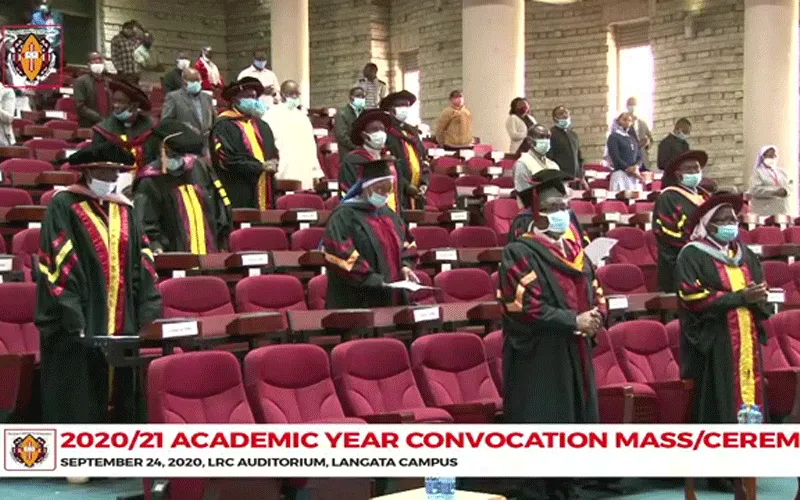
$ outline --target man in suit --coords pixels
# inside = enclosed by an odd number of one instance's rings
[[[105,63],[102,55],[96,52],[92,52],[87,56],[90,72],[79,77],[73,84],[73,97],[80,127],[91,127],[108,117],[111,109],[111,93],[108,87],[105,71]]]
[[[351,130],[353,125],[358,117],[364,109],[366,104],[365,93],[361,87],[353,87],[350,91],[348,104],[339,108],[335,116],[335,134],[338,147],[339,158],[344,158],[351,151],[358,147],[351,141]]]
[[[12,125],[14,119],[16,103],[16,96],[13,88],[7,87],[0,80],[0,146],[10,146],[15,144],[15,139]]]
[[[657,160],[658,168],[663,171],[676,158],[690,150],[690,146],[687,140],[691,132],[691,122],[685,117],[677,120],[673,131],[659,142]],[[666,187],[671,185],[675,185],[675,180],[670,178],[665,177],[662,183],[662,187]]]
[[[183,71],[183,87],[166,95],[162,111],[161,120],[175,120],[186,125],[199,135],[205,138],[203,142],[207,144],[207,138],[215,117],[215,111],[211,97],[202,91],[201,75],[195,68],[188,68]]]
[[[555,125],[550,129],[551,133],[551,146],[547,156],[559,166],[560,170],[572,178],[580,180],[583,179],[583,160],[578,135],[571,129],[571,115],[569,110],[563,106],[558,106],[552,110],[552,117]]]
[[[176,55],[176,65],[162,76],[162,88],[165,94],[181,89],[183,85],[183,71],[191,66],[191,61],[185,53],[181,52]]]

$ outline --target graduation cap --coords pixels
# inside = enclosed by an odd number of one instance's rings
[[[128,152],[111,143],[104,142],[104,143],[90,145],[89,147],[78,150],[67,158],[68,162],[73,169],[96,169],[101,168],[122,171],[132,170],[134,168],[135,158]]]
[[[664,176],[668,178],[675,178],[675,174],[677,170],[684,162],[697,161],[703,169],[706,165],[708,160],[708,156],[706,152],[699,150],[690,150],[673,159],[664,169]]]
[[[132,101],[138,104],[138,105],[141,110],[148,111],[151,109],[151,103],[146,93],[136,86],[126,81],[119,79],[111,79],[109,82],[109,87],[112,92],[116,92],[118,91],[123,93]]]
[[[396,102],[403,101],[407,101],[411,107],[417,101],[417,97],[412,93],[406,90],[400,90],[402,91],[391,93],[389,94],[380,101],[380,110],[388,111]]]
[[[153,135],[169,147],[172,152],[179,154],[202,154],[204,144],[203,137],[182,122],[170,119],[161,122],[153,131]]]
[[[535,216],[539,214],[539,200],[545,197],[554,195],[567,196],[566,188],[564,183],[571,177],[559,170],[555,169],[546,169],[534,174],[531,178],[531,184],[529,188],[518,193],[518,195],[526,205],[530,207],[533,215]]]
[[[393,177],[388,160],[377,160],[369,162],[362,165],[362,172],[361,183],[364,188],[372,184],[385,180],[394,178]]]
[[[221,95],[226,101],[231,102],[241,93],[247,91],[255,91],[257,97],[264,93],[264,88],[261,82],[257,79],[253,77],[245,77],[230,84],[224,88]]]
[[[369,123],[376,121],[383,123],[387,130],[391,127],[392,122],[391,117],[388,113],[379,109],[370,109],[361,113],[351,127],[350,138],[353,143],[359,146],[363,145],[364,141],[362,134]]]
[[[733,208],[734,212],[737,216],[744,206],[744,199],[742,194],[730,192],[723,192],[715,194],[699,206],[687,220],[686,227],[688,234],[692,234],[703,218],[710,212],[723,205],[729,205]]]

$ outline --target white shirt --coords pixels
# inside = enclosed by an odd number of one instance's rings
[[[276,74],[267,68],[260,70],[251,65],[246,68],[239,73],[237,80],[240,80],[245,77],[250,77],[258,79],[265,88],[272,86],[276,95],[279,90],[280,84]],[[258,98],[268,108],[274,107],[274,99],[270,96],[262,95]]]
[[[279,164],[276,178],[283,180],[288,179],[301,181],[303,190],[313,189],[313,183],[314,179],[325,177],[320,167],[317,155],[317,148],[313,133],[313,128],[305,110],[290,109],[283,103],[273,107],[262,117],[269,125],[275,138],[276,146],[279,152]]]

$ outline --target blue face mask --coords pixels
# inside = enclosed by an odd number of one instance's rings
[[[687,141],[688,136],[682,132],[679,131],[674,133],[674,135],[678,138],[685,141],[686,139]]]
[[[259,109],[263,110],[263,104],[259,105],[258,99],[254,98],[243,98],[238,101],[237,108],[243,113],[250,116],[255,116],[259,113]]]
[[[565,118],[567,119],[561,119],[557,120],[557,126],[560,128],[564,129],[568,128],[571,124],[571,119],[569,118]]]
[[[266,61],[254,60],[253,65],[256,68],[260,70],[263,70],[266,66]]]
[[[179,172],[182,168],[184,164],[182,158],[168,158],[166,167],[168,171],[174,173]]]
[[[556,212],[547,214],[548,224],[547,231],[558,234],[563,234],[569,228],[570,222],[570,216],[568,210],[563,210]]]
[[[551,145],[550,143],[550,139],[536,139],[534,143],[534,150],[540,154],[544,155],[548,153],[550,149]]]
[[[386,205],[388,201],[388,196],[382,195],[378,193],[372,192],[368,197],[368,202],[376,208],[380,208]]]
[[[287,97],[285,100],[286,104],[289,109],[295,109],[299,108],[302,104],[301,98],[297,97]]]
[[[682,175],[681,182],[682,185],[688,188],[693,189],[700,185],[702,178],[702,171],[697,173],[685,174]]]
[[[120,112],[115,112],[113,113],[115,117],[119,120],[124,122],[128,122],[131,118],[133,113],[129,110],[127,109]]]
[[[353,99],[352,104],[354,109],[355,109],[360,112],[361,111],[365,108],[366,104],[366,99],[357,97]]]
[[[191,81],[186,83],[186,87],[187,91],[188,92],[193,95],[196,95],[200,93],[202,89],[202,85],[200,81]]]
[[[725,243],[729,243],[735,241],[738,237],[739,229],[738,225],[734,224],[729,224],[727,225],[723,225],[717,226],[716,234],[715,235],[718,240]]]

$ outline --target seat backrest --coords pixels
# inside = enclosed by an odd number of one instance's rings
[[[57,99],[55,105],[56,110],[75,113],[76,111],[76,106],[75,102],[73,98],[68,96],[64,96]]]
[[[430,305],[436,303],[436,295],[434,290],[424,289],[411,293],[409,296],[411,303],[421,305]],[[415,273],[421,285],[429,287],[433,287],[433,282],[429,274],[423,270],[417,270]]]
[[[673,355],[665,327],[660,322],[649,320],[634,320],[616,324],[609,331],[611,344],[616,354],[620,366],[628,381],[644,383],[679,379],[679,366]]]
[[[22,265],[23,271],[30,272],[33,265],[32,256],[37,255],[39,251],[39,247],[40,229],[36,228],[28,228],[16,233],[12,238],[11,253],[16,256],[18,260]]]
[[[797,244],[800,243],[800,226],[792,226],[787,228],[783,231],[784,233],[784,238],[787,243],[793,243]]]
[[[232,231],[229,236],[229,247],[232,252],[249,251],[280,251],[289,249],[286,234],[282,229],[275,227],[252,227]]]
[[[617,227],[607,232],[606,237],[614,239],[618,241],[612,248],[609,255],[611,263],[627,263],[634,264],[638,266],[647,265],[655,265],[656,263],[648,247],[645,232],[638,228],[632,227]]]
[[[69,120],[51,120],[46,122],[44,126],[51,129],[62,130],[75,131],[79,128],[79,124],[77,122]]]
[[[438,302],[442,303],[463,302],[479,302],[495,300],[495,290],[491,278],[487,272],[478,268],[459,268],[438,273],[434,279],[434,285],[437,289]]]
[[[778,340],[780,347],[790,366],[795,367],[800,367],[800,329],[796,327],[800,322],[800,310],[795,309],[782,311],[775,315],[769,320],[770,328],[772,332]]]
[[[492,229],[488,227],[478,226],[466,226],[452,230],[450,234],[450,240],[453,247],[458,248],[479,248],[498,247],[498,242],[497,233]]]
[[[38,173],[55,170],[54,169],[53,165],[42,160],[22,158],[12,158],[0,162],[0,171],[7,173],[19,172],[22,173]]]
[[[36,284],[29,282],[24,283],[0,283],[0,354],[34,354],[38,359],[39,351],[39,332],[34,323],[34,317],[36,301]]]
[[[250,276],[239,281],[235,287],[236,311],[242,313],[272,311],[307,310],[303,285],[297,277],[289,275],[277,274]]]
[[[468,173],[473,174],[479,174],[486,168],[494,165],[494,162],[490,159],[476,156],[466,161],[465,169]]]
[[[244,379],[246,390],[256,421],[260,423],[303,423],[328,418],[340,418],[345,416],[331,378],[328,356],[321,347],[311,344],[284,344],[258,348],[248,353],[244,361]]]
[[[761,226],[755,228],[750,231],[753,243],[763,245],[773,245],[785,243],[784,235],[780,228],[773,226]]]
[[[451,246],[450,234],[444,227],[438,226],[418,226],[409,230],[416,244],[418,251],[424,251],[437,248],[446,248]]]
[[[478,187],[483,186],[489,184],[489,180],[487,178],[480,175],[470,175],[463,175],[459,177],[454,180],[455,185],[459,187]]]
[[[491,375],[483,343],[478,335],[471,333],[439,333],[420,337],[413,342],[411,348],[411,362],[416,381],[424,400],[428,406],[437,406],[468,403],[501,398]]]
[[[680,320],[675,319],[666,324],[665,326],[668,336],[670,348],[676,361],[680,362],[680,343],[681,331]]]
[[[70,143],[60,139],[30,139],[24,142],[23,145],[33,150],[41,149],[54,150],[70,149],[71,147]]]
[[[32,205],[33,203],[32,199],[29,193],[24,189],[0,187],[0,207],[12,207],[22,205]]]
[[[490,180],[490,184],[497,186],[502,189],[513,189],[514,185],[513,177],[507,176],[503,176],[495,178]],[[508,167],[509,169],[512,167]]]
[[[44,192],[40,197],[39,205],[43,206],[47,206],[52,199],[53,197],[58,191],[54,189]]]
[[[621,368],[617,359],[617,354],[612,346],[610,337],[608,331],[600,330],[595,337],[596,344],[592,351],[592,360],[597,386],[600,387],[628,382]]]
[[[320,310],[325,309],[325,304],[327,289],[327,274],[322,274],[313,277],[308,284],[308,307],[312,310]]]
[[[447,210],[455,206],[455,202],[456,192],[454,180],[448,176],[434,173],[430,175],[429,180],[428,189],[426,193],[426,205],[437,210]]]
[[[780,313],[761,323],[766,331],[768,340],[767,345],[762,347],[762,355],[763,368],[765,371],[786,369],[791,366],[788,359],[781,346],[780,335],[786,334],[782,331],[776,331],[785,329],[785,325],[780,325],[787,320]]]
[[[795,288],[792,273],[790,269],[789,264],[783,261],[778,261],[768,260],[761,263],[765,281],[769,287],[776,288],[781,288],[785,290]]]
[[[628,207],[626,203],[622,201],[618,200],[605,200],[598,203],[596,207],[596,212],[599,214],[611,213],[615,213],[628,214]]]
[[[324,202],[321,197],[315,194],[303,193],[297,193],[295,194],[289,194],[279,197],[276,201],[276,208],[280,210],[300,209],[319,210],[324,210]]]
[[[596,270],[597,277],[606,295],[626,295],[642,293],[647,293],[647,289],[645,285],[643,273],[639,267],[633,264],[622,263],[620,264],[609,264],[601,267]]]
[[[749,245],[754,243],[752,235],[750,231],[740,227],[738,237],[739,241],[743,244]]]
[[[192,424],[210,423],[215,424],[250,424],[255,423],[245,392],[238,360],[232,353],[220,350],[210,350],[198,352],[175,354],[155,359],[148,367],[147,386],[147,405],[148,419],[149,423]]]
[[[658,261],[658,246],[657,239],[653,230],[645,231],[645,241],[654,263]]]
[[[574,199],[569,201],[569,206],[572,211],[577,215],[596,215],[595,207],[590,201]]]
[[[346,414],[350,416],[355,416],[385,413],[424,407],[425,405],[414,378],[407,349],[401,341],[393,338],[356,339],[338,345],[331,351],[331,365],[333,381]]]
[[[484,346],[492,377],[496,387],[500,395],[504,394],[503,383],[503,334],[502,330],[496,330],[487,335],[483,338]]]
[[[317,250],[325,233],[325,227],[310,227],[308,228],[300,229],[293,232],[290,237],[291,243],[291,250],[300,251],[310,251]]]
[[[501,198],[489,201],[484,206],[484,216],[486,225],[495,231],[499,239],[507,238],[512,223],[520,211],[517,200],[509,198]]]
[[[643,201],[637,201],[630,205],[628,209],[630,214],[653,212],[654,208],[655,202]]]
[[[235,313],[229,290],[224,280],[215,276],[191,276],[187,277],[167,279],[157,285],[162,295],[162,313],[165,318],[200,317]]]

